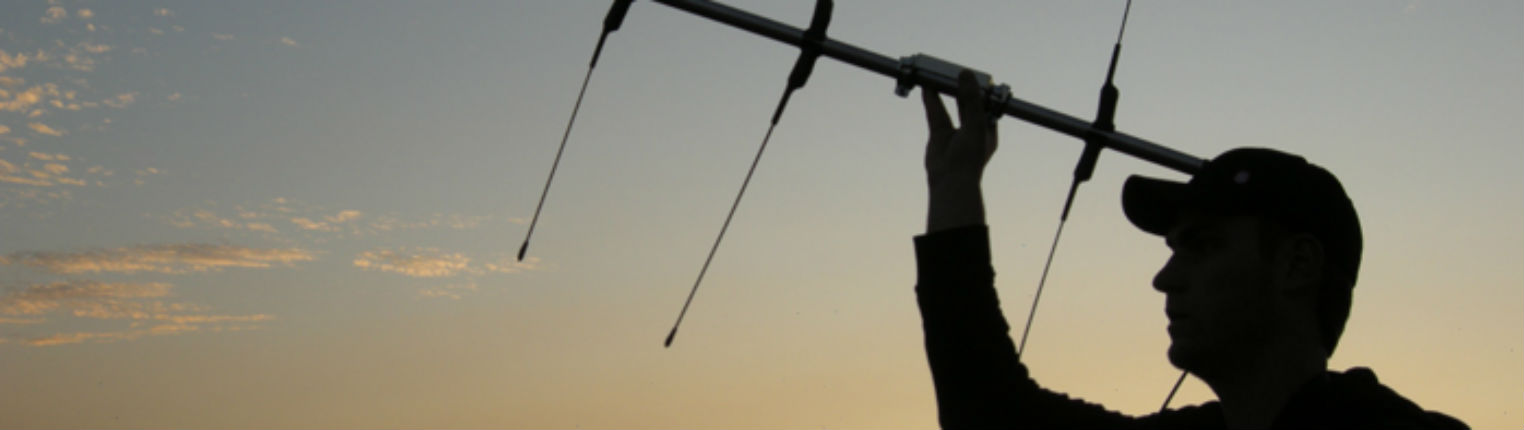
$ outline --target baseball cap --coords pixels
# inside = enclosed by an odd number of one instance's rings
[[[1209,161],[1187,182],[1183,183],[1135,175],[1126,180],[1122,195],[1123,208],[1128,220],[1145,232],[1162,236],[1168,233],[1183,209],[1194,209],[1221,215],[1255,215],[1279,221],[1294,232],[1310,233],[1320,240],[1324,248],[1326,266],[1337,276],[1346,278],[1351,288],[1358,272],[1362,247],[1362,235],[1356,211],[1337,178],[1325,169],[1306,161],[1303,157],[1267,148],[1235,148]]]

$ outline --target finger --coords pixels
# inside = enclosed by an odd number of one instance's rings
[[[960,120],[960,126],[967,130],[981,129],[987,121],[985,113],[983,93],[980,84],[972,71],[965,69],[959,74],[959,93],[957,98]]]
[[[925,113],[928,125],[933,134],[948,131],[953,129],[949,116],[943,103],[940,98],[940,94],[933,90],[930,90],[922,86],[921,91]]]

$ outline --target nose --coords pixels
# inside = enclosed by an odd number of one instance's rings
[[[1182,274],[1183,272],[1181,263],[1178,255],[1172,255],[1166,263],[1156,274],[1152,282],[1154,289],[1163,293],[1180,292],[1185,284]]]

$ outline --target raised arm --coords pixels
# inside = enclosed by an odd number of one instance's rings
[[[962,128],[954,128],[937,93],[922,90],[930,134],[925,159],[929,190],[927,233],[915,239],[918,274],[916,291],[923,321],[926,349],[935,387],[941,425],[945,428],[1063,427],[1082,428],[1196,427],[1210,424],[1210,417],[1192,412],[1157,415],[1136,419],[1038,387],[1018,358],[996,294],[980,181],[986,164],[997,148],[995,127],[985,114],[980,86],[971,73],[960,74],[959,115]]]

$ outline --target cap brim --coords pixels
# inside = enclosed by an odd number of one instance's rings
[[[1122,194],[1122,203],[1125,214],[1130,222],[1145,232],[1162,236],[1167,234],[1174,223],[1180,211],[1189,200],[1189,187],[1184,183],[1133,175],[1125,182]]]

